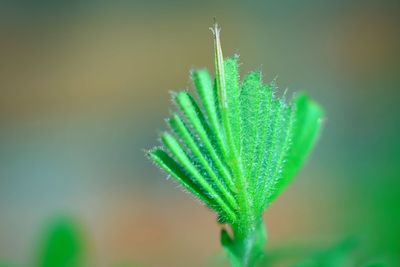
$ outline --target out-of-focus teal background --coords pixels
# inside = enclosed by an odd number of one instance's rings
[[[284,246],[308,246],[326,248],[349,237],[359,240],[354,265],[369,257],[372,261],[385,262],[390,266],[400,266],[400,137],[399,101],[400,96],[400,1],[394,1],[152,1],[9,1],[0,2],[0,261],[18,266],[30,266],[37,261],[38,247],[54,218],[71,217],[81,226],[86,246],[85,266],[113,266],[119,262],[132,262],[144,266],[204,266],[220,254],[219,229],[214,215],[182,192],[145,158],[143,150],[156,144],[157,132],[165,128],[164,120],[171,108],[169,91],[190,88],[189,70],[202,67],[213,69],[212,37],[208,29],[215,15],[222,27],[222,43],[225,55],[241,54],[241,75],[253,69],[262,69],[266,83],[278,75],[278,84],[289,93],[304,89],[326,109],[326,121],[322,137],[307,164],[289,188],[268,210],[265,217],[269,236],[267,251]]]

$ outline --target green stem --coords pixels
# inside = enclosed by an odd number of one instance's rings
[[[231,238],[227,231],[224,228],[221,233],[221,242],[228,256],[229,261],[232,267],[255,267],[264,254],[264,248],[267,238],[265,228],[261,219],[257,224],[243,232],[242,228],[235,225],[231,225],[233,237]]]

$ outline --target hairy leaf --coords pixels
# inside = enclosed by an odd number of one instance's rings
[[[299,170],[309,154],[320,132],[323,113],[321,108],[304,94],[299,94],[291,101],[275,96],[277,89],[275,82],[264,84],[260,72],[251,72],[240,82],[238,56],[223,60],[219,37],[219,27],[212,28],[215,38],[215,83],[206,70],[192,71],[192,78],[199,102],[188,92],[177,92],[173,98],[180,112],[172,115],[168,122],[172,133],[164,132],[161,137],[164,147],[150,151],[150,156],[155,162],[187,190],[216,212],[221,222],[226,222],[239,231],[239,235],[247,231],[255,231],[259,224],[263,212],[290,182]]]

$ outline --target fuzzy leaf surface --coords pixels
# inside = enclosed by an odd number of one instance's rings
[[[192,72],[192,77],[198,101],[188,92],[177,92],[173,98],[179,113],[174,113],[168,121],[171,131],[162,134],[162,147],[149,152],[150,158],[163,170],[208,207],[216,212],[220,220],[236,227],[258,225],[263,213],[291,181],[303,164],[313,147],[320,132],[323,112],[318,105],[304,94],[299,94],[290,101],[284,97],[276,97],[277,89],[275,83],[263,84],[260,72],[251,72],[240,81],[237,56],[224,61],[224,72],[219,74],[213,83],[208,71],[202,70]],[[221,95],[226,96],[226,103],[220,100]],[[224,84],[217,80],[222,74]]]

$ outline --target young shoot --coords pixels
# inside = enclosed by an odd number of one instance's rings
[[[168,120],[170,130],[161,134],[162,146],[153,149],[148,154],[152,161],[174,179],[185,189],[216,213],[219,221],[222,225],[221,242],[232,266],[243,267],[255,266],[262,256],[266,240],[266,234],[262,218],[264,212],[286,187],[299,170],[313,147],[320,132],[323,113],[322,109],[305,94],[299,92],[289,102],[283,97],[275,97],[276,86],[275,82],[263,83],[260,71],[251,72],[239,81],[238,56],[223,59],[220,37],[220,29],[216,22],[211,29],[214,38],[215,66],[215,75],[214,80],[206,70],[198,70],[191,73],[198,101],[187,91],[175,93],[172,98],[178,109]],[[229,235],[227,227],[231,229]]]

